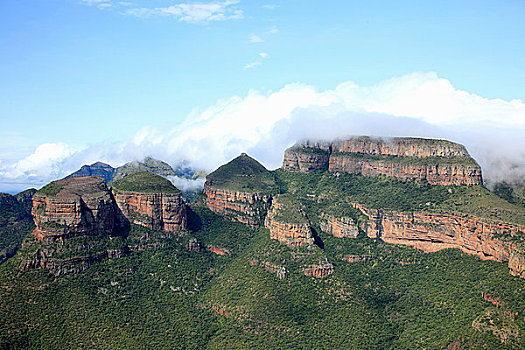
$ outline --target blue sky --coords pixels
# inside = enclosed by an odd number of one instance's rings
[[[432,73],[423,79],[445,79],[454,89],[490,100],[500,99],[507,102],[525,100],[525,3],[519,0],[497,1],[324,1],[294,0],[287,1],[93,0],[2,0],[0,4],[0,154],[5,174],[9,167],[34,153],[38,146],[48,143],[61,144],[58,159],[101,143],[122,142],[136,138],[143,128],[155,128],[157,133],[201,117],[203,112],[235,97],[245,100],[252,90],[267,97],[293,83],[306,84],[319,92],[336,89],[339,84],[351,81],[364,89],[401,77],[417,72]],[[520,104],[514,119],[524,117]],[[387,108],[379,112],[397,115]],[[403,86],[411,86],[412,82],[405,81]]]

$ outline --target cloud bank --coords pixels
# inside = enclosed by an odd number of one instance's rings
[[[235,19],[242,19],[244,15],[242,10],[236,9],[232,6],[239,3],[241,0],[226,0],[228,1],[201,3],[180,3],[165,7],[149,8],[145,7],[129,9],[125,11],[126,14],[141,17],[163,16],[172,17],[182,22],[197,23],[202,23]],[[86,0],[89,1],[104,1],[102,0]]]
[[[152,156],[166,161],[175,166],[182,164],[210,171],[243,152],[249,153],[271,169],[280,167],[284,150],[298,140],[306,138],[329,139],[359,134],[382,136],[406,136],[444,138],[463,143],[482,167],[485,179],[489,182],[503,181],[512,182],[525,181],[525,104],[520,100],[489,99],[454,88],[450,81],[439,77],[434,73],[414,73],[386,80],[372,86],[360,86],[353,82],[345,82],[330,90],[319,91],[313,86],[296,83],[287,85],[278,91],[266,93],[250,90],[245,97],[236,96],[220,101],[204,110],[192,112],[184,121],[169,128],[159,129],[146,126],[137,132],[129,141],[117,144],[111,143],[94,145],[82,150],[74,150],[61,143],[42,145],[32,154],[12,164],[0,164],[0,182],[10,181],[19,183],[40,180],[46,182],[66,175],[82,166],[99,160],[117,166],[127,161]]]

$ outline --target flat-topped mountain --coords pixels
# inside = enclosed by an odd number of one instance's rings
[[[322,142],[304,141],[286,150],[282,168],[286,171],[306,173],[316,170],[328,170],[332,172],[343,172],[368,176],[376,176],[383,175],[398,178],[404,180],[419,180],[427,182],[433,185],[475,185],[482,184],[481,168],[469,155],[464,146],[445,140],[410,138],[376,138],[361,136],[330,142]]]
[[[218,214],[224,216],[230,220],[242,222],[254,227],[263,225],[265,215],[271,204],[272,194],[279,193],[279,188],[272,173],[254,159],[243,153],[239,156],[208,175],[204,187],[205,201],[209,209]]]
[[[174,232],[181,230],[186,228],[187,220],[186,208],[182,196],[181,191],[174,186],[170,181],[160,176],[147,172],[138,172],[127,176],[113,183],[112,188],[117,205],[121,209],[123,213],[132,223],[153,229]]]
[[[35,228],[15,255],[0,265],[0,331],[0,344],[9,348],[140,348],[149,343],[159,348],[376,348],[385,349],[428,348],[436,349],[485,348],[519,349],[525,346],[523,311],[525,284],[525,208],[501,199],[507,197],[517,202],[519,198],[507,189],[499,197],[481,185],[435,185],[418,177],[418,181],[392,176],[376,176],[331,169],[334,157],[389,161],[398,164],[468,164],[470,158],[463,147],[447,141],[401,139],[390,142],[363,137],[344,141],[306,143],[291,169],[270,171],[245,153],[208,175],[204,192],[196,202],[184,204],[179,190],[163,177],[149,172],[134,172],[108,186],[102,177],[74,177],[53,182],[34,195]],[[0,238],[7,216],[18,220],[25,215],[19,210],[32,201],[30,191],[14,196],[0,196],[0,206],[8,215],[0,216]]]

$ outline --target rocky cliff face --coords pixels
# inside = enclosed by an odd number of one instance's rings
[[[252,227],[257,227],[263,225],[265,216],[272,202],[272,197],[274,193],[278,193],[278,187],[272,174],[257,161],[245,154],[241,155],[228,163],[220,167],[215,171],[208,175],[204,186],[205,202],[208,208],[215,213],[222,216],[231,221],[235,221],[243,223]]]
[[[433,185],[475,185],[482,184],[481,168],[469,155],[463,146],[449,141],[411,138],[397,138],[385,139],[365,137],[353,137],[346,140],[335,141],[331,143],[303,142],[285,151],[282,169],[287,171],[307,173],[314,170],[328,170],[332,172],[343,172],[368,176],[375,176],[382,175],[399,178],[403,180],[414,179],[425,181]]]
[[[114,190],[114,196],[118,207],[131,223],[152,229],[176,232],[186,228],[187,224],[187,220],[186,207],[180,193],[173,194],[169,193],[146,193],[127,191],[122,191]]]
[[[40,241],[59,241],[78,236],[113,235],[117,235],[125,223],[121,216],[113,198],[105,183],[104,179],[97,177],[77,177],[56,181],[45,187],[33,196],[33,203],[32,214],[34,218],[36,227],[33,233]]]
[[[322,278],[330,275],[334,272],[334,268],[333,264],[329,262],[327,260],[317,265],[312,265],[304,269],[303,271],[306,276],[311,276],[319,278]]]
[[[356,238],[359,232],[357,225],[352,218],[346,217],[335,217],[322,212],[321,218],[322,220],[319,224],[320,229],[325,233],[330,234],[336,237],[341,238],[347,237],[348,238]]]
[[[483,259],[504,262],[508,262],[511,273],[518,276],[525,277],[525,249],[522,242],[515,242],[514,238],[522,237],[525,232],[525,227],[521,225],[515,225],[502,222],[474,217],[427,213],[408,213],[370,209],[358,204],[354,205],[370,218],[362,227],[369,237],[380,239],[388,243],[409,245],[427,252],[433,252],[448,248],[457,248],[466,253],[476,255]]]
[[[205,202],[208,208],[216,214],[224,217],[229,220],[242,223],[252,227],[257,227],[261,225],[268,210],[271,205],[272,200],[272,196],[258,193],[239,192],[226,189],[215,188],[207,183],[204,185]]]
[[[180,191],[167,180],[157,175],[146,172],[139,172],[127,176],[121,180],[113,183],[112,190],[117,204],[121,211],[131,223],[152,229],[172,232],[176,232],[186,228],[187,224],[187,210]]]
[[[369,155],[379,155],[405,157],[427,158],[428,157],[470,157],[464,146],[445,140],[410,138],[375,138],[359,136],[343,140],[332,142],[332,152],[345,153],[353,153]]]
[[[291,247],[294,247],[313,244],[314,240],[309,220],[298,202],[294,201],[291,196],[283,195],[278,195],[275,198],[271,208],[265,220],[265,227],[270,230],[270,238],[275,239],[282,243],[286,244]]]
[[[56,275],[61,274],[82,271],[92,263],[100,261],[105,258],[122,256],[127,250],[122,237],[129,223],[120,212],[109,190],[106,186],[104,179],[97,177],[75,177],[56,181],[46,186],[34,195],[32,213],[36,227],[33,232],[34,238],[27,238],[23,245],[23,252],[20,265],[21,269],[46,268]]]
[[[332,154],[329,161],[329,171],[334,172],[343,172],[373,177],[381,175],[397,178],[403,180],[418,180],[425,181],[432,185],[441,185],[445,186],[452,185],[478,185],[482,184],[481,168],[477,165],[465,164],[446,164],[446,158],[440,165],[439,160],[433,159],[436,164],[422,163],[399,162],[395,159],[368,159],[359,157],[355,157],[351,154]]]

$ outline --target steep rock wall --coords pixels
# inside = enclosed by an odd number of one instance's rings
[[[33,204],[32,213],[36,227],[33,233],[40,241],[49,240],[61,240],[77,236],[114,235],[126,224],[119,212],[111,193],[107,188],[104,179],[96,177],[77,177],[60,180],[61,190],[55,195],[48,195],[38,192],[33,196]]]
[[[325,233],[330,234],[336,237],[341,238],[347,237],[348,238],[356,238],[359,232],[357,225],[352,218],[346,217],[336,217],[322,212],[321,219],[323,220],[319,224],[321,231]]]
[[[111,193],[106,186],[104,179],[97,177],[75,177],[57,181],[45,187],[34,195],[32,213],[36,226],[33,232],[34,238],[29,237],[23,242],[20,266],[22,270],[38,268],[45,268],[55,275],[82,271],[92,264],[107,258],[123,256],[128,250],[122,238],[129,224],[118,208]]]
[[[332,152],[349,153],[354,153],[370,155],[383,155],[405,157],[415,157],[419,158],[434,157],[468,157],[469,155],[464,146],[445,140],[409,138],[375,138],[362,136],[358,136],[343,140],[332,142]]]
[[[285,197],[277,196],[274,200],[271,208],[265,220],[265,227],[270,230],[270,238],[275,239],[291,247],[296,247],[304,245],[309,245],[314,243],[313,235],[309,221],[303,211],[298,207],[293,207],[293,204],[282,200]],[[292,216],[299,217],[301,220],[290,219],[288,218]]]
[[[204,187],[205,201],[208,208],[213,212],[226,218],[231,221],[239,222],[253,227],[257,227],[262,225],[264,221],[264,217],[272,203],[272,195],[264,195],[257,193],[240,192],[217,188],[206,183]]]
[[[344,172],[352,174],[357,174],[365,176],[374,177],[381,175],[397,178],[403,180],[419,180],[426,181],[432,185],[478,185],[482,184],[481,168],[476,165],[454,164],[414,164],[398,162],[391,160],[386,161],[360,158],[355,158],[350,155],[342,154],[331,154],[329,162],[329,171],[334,172]]]
[[[186,228],[187,224],[187,215],[186,206],[180,193],[146,193],[127,191],[114,191],[114,196],[117,204],[123,213],[132,223],[152,229],[172,232],[176,232]]]
[[[511,238],[525,233],[525,227],[521,225],[516,225],[474,217],[467,217],[456,215],[450,215],[427,213],[406,213],[394,211],[386,211],[367,208],[359,204],[353,204],[370,218],[362,227],[369,237],[380,239],[388,243],[409,245],[427,252],[433,252],[448,248],[457,248],[468,254],[475,255],[483,259],[504,262],[508,262],[510,273],[525,278],[525,250],[521,244],[513,243],[504,237]]]
[[[309,142],[304,142],[290,148],[285,151],[282,167],[284,171],[307,173],[317,170],[327,170],[331,172],[343,172],[373,177],[381,175],[393,177],[405,180],[422,180],[434,185],[478,185],[483,183],[481,169],[479,165],[471,158],[463,146],[449,141],[440,140],[409,138],[397,138],[385,139],[365,137],[352,137],[346,140],[339,140],[331,143]]]

